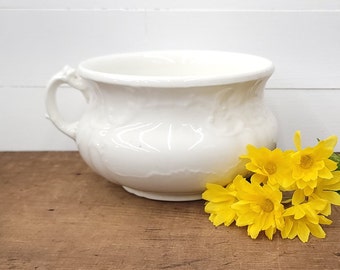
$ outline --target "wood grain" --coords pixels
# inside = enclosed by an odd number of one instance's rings
[[[328,237],[322,240],[313,238],[305,245],[298,240],[282,240],[277,236],[271,242],[262,236],[253,241],[246,235],[246,231],[235,226],[215,228],[208,220],[208,216],[203,211],[204,201],[186,202],[162,202],[143,199],[127,193],[120,187],[105,180],[91,171],[83,162],[77,152],[2,152],[0,156],[0,269],[228,269],[302,269],[340,269],[340,208],[334,208],[332,216],[333,224],[325,228]]]

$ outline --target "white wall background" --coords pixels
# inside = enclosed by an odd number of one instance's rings
[[[324,138],[332,134],[340,135],[340,0],[163,0],[69,0],[25,0],[0,0],[0,151],[55,150],[76,150],[75,143],[59,131],[46,119],[44,106],[45,86],[50,77],[57,72],[66,64],[76,67],[79,62],[90,57],[120,52],[161,49],[211,49],[241,52],[255,54],[269,58],[275,63],[276,71],[268,83],[265,97],[267,103],[278,118],[280,126],[279,147],[286,148],[293,148],[292,137],[295,130],[301,129],[305,145],[314,144],[317,138]],[[85,105],[84,101],[78,92],[69,88],[62,88],[58,96],[63,113],[70,119],[78,119]],[[336,149],[340,152],[340,142]]]

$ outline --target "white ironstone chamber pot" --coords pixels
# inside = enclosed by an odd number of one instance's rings
[[[75,140],[82,158],[97,173],[110,181],[123,186],[127,191],[140,196],[156,200],[183,201],[200,199],[207,182],[227,185],[238,174],[246,175],[244,164],[238,157],[245,153],[247,144],[272,148],[276,146],[277,122],[272,113],[265,107],[263,98],[264,86],[274,70],[271,61],[261,57],[244,54],[216,51],[148,51],[146,52],[126,53],[94,58],[81,62],[77,69],[66,67],[51,79],[47,88],[46,104],[48,117],[61,131]],[[72,123],[66,122],[60,115],[56,101],[57,88],[64,83],[81,91],[88,103],[86,110],[79,121]]]

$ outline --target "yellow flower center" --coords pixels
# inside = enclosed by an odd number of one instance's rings
[[[265,168],[266,172],[270,175],[274,174],[275,172],[276,174],[277,169],[276,164],[272,162],[268,162],[267,164],[266,162]]]
[[[273,202],[269,199],[267,199],[263,200],[263,201],[260,206],[261,206],[262,210],[265,212],[272,212],[274,210],[274,206]]]
[[[313,163],[313,158],[311,156],[307,155],[303,155],[302,157],[301,155],[300,163],[300,167],[302,167],[304,169],[308,169],[312,167]]]

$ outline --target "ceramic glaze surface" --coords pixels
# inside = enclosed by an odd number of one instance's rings
[[[114,56],[86,61],[78,67],[78,71],[68,68],[53,77],[48,87],[47,106],[49,117],[60,130],[75,139],[81,156],[90,167],[108,180],[123,186],[126,190],[137,195],[158,200],[199,200],[207,182],[226,184],[238,174],[246,174],[238,157],[245,152],[247,143],[271,148],[275,146],[277,129],[276,120],[263,104],[263,88],[272,71],[272,67],[269,61],[250,57],[250,67],[247,66],[247,55],[239,55],[242,65],[235,68],[235,75],[230,71],[223,75],[228,55],[232,58],[237,58],[238,54],[220,53],[221,57],[209,58],[211,70],[201,66],[200,58],[211,57],[211,52],[195,54],[188,65],[180,66],[175,63],[183,56],[187,56],[189,52],[165,52],[166,64],[159,57],[162,53],[158,52],[141,61],[141,54],[118,55],[117,63],[126,65],[120,70],[125,74],[116,74],[119,70]],[[79,122],[69,124],[60,119],[55,101],[55,93],[61,83],[67,83],[83,92],[88,101],[88,107]],[[176,71],[169,72],[176,67],[186,71],[181,75]],[[227,67],[232,71],[235,60]],[[144,66],[150,70],[138,72]],[[129,68],[134,62],[137,66]],[[171,54],[175,59],[171,63]]]

